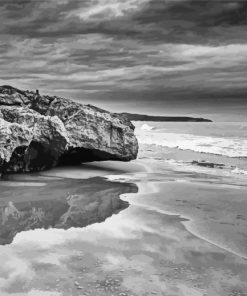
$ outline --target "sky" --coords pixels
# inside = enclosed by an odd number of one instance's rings
[[[94,104],[112,111],[143,113],[165,115],[196,115],[221,120],[244,120],[247,113],[247,1],[213,0],[0,0],[0,61],[1,65],[0,84],[7,84],[23,89],[39,89],[42,94],[58,95],[74,99],[84,103]]]

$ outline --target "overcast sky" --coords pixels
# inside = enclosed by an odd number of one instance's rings
[[[114,111],[128,111],[161,114],[182,113],[214,116],[218,112],[236,115],[247,111],[247,1],[210,0],[51,0],[0,0],[0,61],[1,65],[0,84],[8,84],[24,89],[40,89],[41,93],[56,94],[79,100],[84,103],[96,104]]]

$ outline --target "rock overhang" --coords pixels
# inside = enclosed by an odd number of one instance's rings
[[[10,86],[0,86],[0,170],[2,173],[7,172],[23,172],[38,171],[51,168],[61,163],[72,164],[89,161],[100,160],[112,160],[129,161],[137,157],[138,149],[138,143],[134,133],[134,125],[124,117],[115,113],[112,113],[91,105],[84,105],[71,100],[55,96],[41,96],[39,92],[27,91],[22,91]]]

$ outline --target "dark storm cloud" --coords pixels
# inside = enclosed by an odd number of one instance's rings
[[[144,23],[162,24],[166,24],[173,21],[178,27],[183,27],[183,29],[190,28],[196,25],[200,27],[205,27],[217,25],[242,25],[247,23],[246,19],[247,13],[246,11],[247,3],[244,1],[216,0],[189,0],[171,1],[151,0],[142,11],[138,19]]]
[[[155,33],[153,38],[163,38],[175,42],[183,42],[202,43],[223,41],[227,42],[232,39],[237,38],[242,41],[243,35],[247,36],[245,32],[245,26],[247,23],[247,3],[243,1],[215,0],[209,0],[167,1],[151,0],[146,6],[135,18],[137,22],[142,24],[147,27],[149,23],[150,32]]]
[[[46,1],[28,0],[0,1],[0,35],[0,51],[1,73],[0,77],[2,84],[8,83],[21,88],[39,88],[45,92],[92,100],[118,104],[118,100],[134,100],[132,96],[143,98],[143,103],[148,105],[144,98],[151,98],[160,103],[160,98],[165,101],[171,99],[175,101],[190,97],[195,99],[222,94],[222,100],[226,100],[227,94],[238,93],[245,94],[247,71],[246,67],[247,53],[247,3],[243,1],[195,0],[53,0]],[[119,92],[119,96],[111,96]]]
[[[138,1],[133,1],[129,0],[123,1],[97,1],[83,0],[85,1],[65,0],[38,1],[32,0],[10,0],[9,2],[3,1],[1,3],[2,7],[1,14],[3,22],[2,32],[20,35],[26,35],[30,37],[51,36],[65,36],[73,34],[81,34],[92,33],[107,34],[122,37],[130,36],[146,39],[159,39],[163,37],[169,37],[175,39],[185,32],[192,36],[196,32],[213,25],[213,21],[216,25],[225,24],[227,20],[239,24],[245,21],[244,14],[245,3],[240,2],[218,1],[168,1],[164,0]]]
[[[1,29],[2,33],[17,35],[21,35],[29,37],[39,37],[42,33],[43,28],[50,26],[56,26],[56,25],[64,22],[64,18],[69,10],[79,8],[80,3],[79,1],[55,0],[48,1],[46,0],[42,1],[38,0],[11,0],[9,1],[0,1],[1,9],[0,15],[1,15],[2,24]],[[87,3],[86,0],[82,2],[86,7]]]
[[[16,35],[24,35],[30,37],[46,37],[67,36],[75,34],[90,34],[94,33],[112,35],[121,38],[130,37],[153,41],[178,42],[200,42],[217,41],[217,37],[222,41],[229,39],[243,38],[242,33],[246,36],[245,29],[247,21],[247,3],[243,1],[215,0],[179,0],[171,1],[166,0],[134,1],[129,0],[123,1],[119,0],[119,6],[116,1],[64,0],[39,1],[31,0],[12,0],[8,1],[0,1],[2,22],[1,29],[2,32]],[[237,31],[233,28],[238,26]]]

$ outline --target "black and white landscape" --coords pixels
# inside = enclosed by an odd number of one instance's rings
[[[0,0],[0,179],[0,296],[247,296],[247,90],[247,2],[229,0]]]

